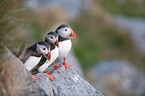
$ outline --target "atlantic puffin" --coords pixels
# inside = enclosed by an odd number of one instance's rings
[[[55,64],[55,58],[56,60],[59,54],[58,48],[59,46],[58,38],[58,34],[54,32],[48,32],[48,33],[45,38],[45,41],[50,44],[51,48],[50,50],[51,52],[51,58],[53,59],[51,59],[53,62],[54,66],[53,70],[56,70],[54,69],[58,68],[60,67]]]
[[[38,72],[42,72],[42,74],[49,76],[50,79],[53,80],[54,80],[54,79],[50,72],[46,73],[43,73],[44,70],[45,72],[45,68],[42,68],[44,69],[38,67],[38,69],[33,71],[32,69],[39,65],[40,66],[45,65],[47,62],[48,59],[50,62],[51,58],[51,54],[50,47],[51,47],[47,42],[43,41],[40,41],[31,46],[27,48],[22,49],[21,51],[15,54],[24,64],[25,68],[29,71],[30,71],[34,78],[35,78],[36,80],[37,76],[33,74],[36,74]]]
[[[48,33],[45,38],[45,42],[47,42],[50,46],[50,52],[51,56],[50,60],[46,60],[43,56],[42,59],[40,61],[41,63],[39,63],[29,72],[35,72],[33,73],[37,72],[38,68],[40,71],[45,71],[50,65],[51,67],[52,62],[54,65],[53,71],[54,70],[57,68],[58,68],[60,67],[55,64],[55,60],[57,59],[59,53],[58,49],[59,45],[58,38],[58,34],[54,32],[48,32]],[[41,61],[44,61],[45,59],[45,63],[43,65],[42,62]],[[47,73],[52,73],[50,72],[49,72]]]
[[[72,28],[67,25],[63,24],[61,25],[57,28],[55,32],[59,35],[59,39],[58,37],[59,43],[59,49],[58,47],[59,51],[59,55],[58,58],[62,58],[63,57],[64,58],[64,62],[61,64],[64,66],[69,69],[70,69],[70,67],[66,62],[66,57],[71,49],[72,45],[72,43],[70,39],[71,38],[76,38],[76,36],[75,32],[71,29]]]

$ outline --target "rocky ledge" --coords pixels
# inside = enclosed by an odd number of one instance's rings
[[[63,66],[61,66],[61,67],[55,70],[52,74],[54,76],[55,80],[53,81],[51,81],[48,77],[43,75],[39,73],[36,82],[44,92],[46,94],[44,95],[53,96],[103,96],[102,93],[101,93],[93,87],[85,80],[79,75],[78,74],[76,70],[72,67],[71,69],[67,69]]]

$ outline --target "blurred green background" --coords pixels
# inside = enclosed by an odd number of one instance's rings
[[[0,9],[1,7],[1,24],[0,22],[1,30],[1,34],[4,34],[3,38],[5,43],[12,52],[16,52],[20,49],[30,45],[38,41],[43,40],[48,31],[54,30],[61,24],[66,24],[70,25],[72,29],[76,32],[77,38],[72,40],[73,44],[72,49],[80,63],[85,75],[86,79],[95,87],[101,90],[105,96],[145,96],[145,93],[141,91],[139,95],[137,95],[131,91],[125,93],[123,88],[119,84],[119,91],[116,91],[117,87],[101,87],[95,86],[94,82],[96,83],[100,83],[100,79],[93,81],[91,77],[92,73],[88,74],[92,68],[100,62],[106,60],[113,60],[111,61],[120,60],[124,60],[130,63],[129,65],[134,66],[138,73],[144,74],[145,64],[145,18],[145,0],[60,0],[26,0],[23,2],[15,0],[13,1],[6,0],[1,3]],[[130,87],[131,90],[135,91],[134,87]],[[139,89],[137,90],[141,90],[145,88],[144,86]],[[145,85],[143,81],[141,85]],[[105,70],[109,69],[107,66]],[[112,91],[108,90],[112,88]],[[118,77],[120,74],[118,72]],[[144,75],[140,77],[145,77]],[[113,84],[109,86],[114,86]],[[138,81],[137,79],[134,81]],[[98,85],[103,86],[105,85]]]

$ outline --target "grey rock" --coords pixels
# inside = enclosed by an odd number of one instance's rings
[[[145,74],[133,66],[133,65],[126,61],[120,60],[105,60],[107,61],[103,61],[96,64],[88,71],[88,78],[91,78],[90,82],[92,82],[91,84],[96,88],[102,91],[104,95],[111,96],[145,96],[145,90],[144,92],[145,86]]]
[[[56,61],[56,65],[62,66],[61,67],[53,71],[53,70],[53,65],[46,69],[48,70],[44,71],[47,72],[54,71],[53,72],[52,75],[54,76],[55,80],[53,81],[49,80],[49,78],[48,77],[41,74],[42,73],[37,74],[38,76],[37,83],[44,91],[48,96],[103,96],[99,91],[94,88],[86,81],[81,77],[84,77],[83,73],[78,60],[77,59],[74,54],[73,51],[70,51],[70,52],[66,58],[66,61],[69,66],[70,64],[71,69],[67,69],[63,66],[60,65],[63,63],[63,58],[57,59]]]
[[[72,68],[71,69],[67,69],[63,66],[61,66],[61,67],[55,70],[52,74],[54,76],[55,80],[53,81],[49,80],[49,78],[48,77],[41,74],[42,73],[36,74],[38,75],[38,79],[36,81],[37,83],[40,87],[41,88],[45,91],[45,95],[46,94],[49,96],[103,96],[102,93],[101,93],[93,87],[85,80],[80,76],[78,74],[76,70]]]
[[[47,94],[49,96],[103,96],[99,91],[94,88],[86,81],[81,77],[84,77],[83,74],[81,67],[79,66],[79,62],[75,56],[72,50],[68,55],[66,59],[67,64],[71,66],[71,69],[67,69],[63,66],[53,71],[52,75],[54,76],[55,80],[53,81],[51,81],[48,77],[43,75],[40,73],[37,74],[38,78],[36,81],[38,85],[39,85],[42,90],[44,90],[45,94]],[[56,60],[56,65],[61,65],[63,61],[63,58]],[[53,65],[46,70],[46,72],[52,71],[53,67]]]
[[[66,60],[67,64],[71,66],[71,68],[72,66],[74,70],[75,69],[81,77],[85,77],[84,76],[83,72],[80,66],[80,63],[76,57],[73,51],[74,50],[71,50],[66,58]],[[63,63],[63,58],[60,58],[58,61],[60,62],[55,62],[59,65]]]
[[[43,93],[32,77],[32,75],[27,71],[23,65],[23,63],[10,52],[7,47],[6,47],[2,44],[0,44],[0,74],[0,96],[21,96],[19,95],[24,96],[42,96]]]

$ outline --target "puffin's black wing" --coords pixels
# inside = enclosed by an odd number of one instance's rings
[[[40,54],[36,51],[36,44],[35,44],[31,46],[26,48],[21,49],[19,52],[14,53],[14,55],[18,58],[19,58],[24,64],[26,60],[31,56],[40,57],[42,55]]]
[[[32,69],[30,71],[33,76],[35,74],[38,73],[38,68],[45,63],[47,59],[42,55],[41,59],[37,65]]]
[[[27,48],[23,48],[25,49],[21,49],[19,52],[15,52],[14,55],[18,58],[24,63],[26,60],[30,55],[31,54],[26,51],[28,51]]]

